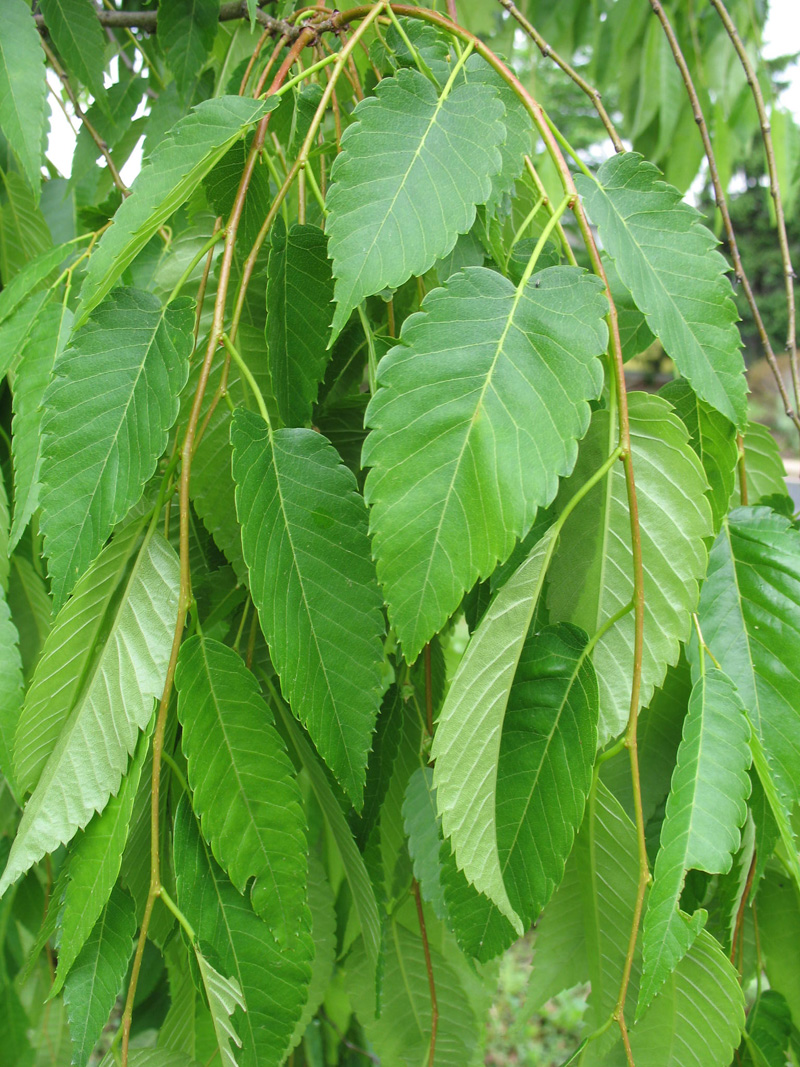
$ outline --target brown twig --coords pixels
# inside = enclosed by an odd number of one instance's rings
[[[744,914],[754,877],[756,865],[756,851],[754,849],[745,884],[739,904],[734,929],[730,959],[731,963],[734,965],[737,951],[737,944],[741,935],[744,919]]]
[[[412,887],[415,900],[427,974],[431,1006],[431,1027],[428,1062],[428,1067],[433,1067],[434,1063],[439,1014],[437,997],[430,950],[420,891],[418,882],[415,878],[412,882]]]
[[[788,318],[787,340],[786,347],[790,357],[790,364],[795,400],[795,409],[800,408],[800,373],[798,366],[796,335],[796,317],[794,287],[794,273],[791,260],[783,207],[771,134],[771,128],[757,75],[734,23],[722,0],[709,0],[715,8],[736,51],[751,89],[758,115],[764,146],[770,184],[770,192],[773,198],[785,283]],[[800,421],[795,423],[800,430]]]
[[[617,152],[623,152],[625,148],[615,126],[602,102],[600,91],[592,86],[548,44],[526,17],[521,13],[512,0],[499,0],[500,4],[519,24],[539,49],[543,57],[551,59],[589,98],[594,106]]]
[[[756,326],[765,356],[775,379],[786,413],[800,433],[800,417],[792,404],[749,280],[744,269],[735,234],[724,189],[721,180],[707,125],[693,80],[676,35],[659,0],[650,0],[651,6],[664,31],[681,75],[691,104],[693,115],[703,143],[716,200],[716,204],[719,209],[734,266],[735,276],[741,285]]]

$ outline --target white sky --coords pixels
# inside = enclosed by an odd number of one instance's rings
[[[768,58],[800,51],[800,0],[771,0],[764,38],[764,52]],[[51,127],[48,145],[48,156],[63,175],[69,176],[75,141],[74,133],[60,108],[51,99]],[[781,104],[792,111],[796,119],[800,122],[800,64],[796,64],[787,72],[791,82],[781,99]],[[122,178],[129,185],[141,167],[141,142],[121,171]],[[48,76],[54,88],[58,88],[58,79],[49,71]]]

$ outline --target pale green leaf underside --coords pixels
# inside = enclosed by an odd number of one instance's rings
[[[762,497],[786,494],[786,470],[775,438],[767,427],[757,422],[749,422],[743,436],[748,499],[750,505],[758,504]],[[730,503],[732,508],[741,505],[740,487],[737,480]]]
[[[497,771],[503,724],[511,687],[544,580],[546,565],[552,551],[553,537],[547,533],[496,596],[471,639],[448,692],[434,738],[432,753],[435,762],[434,779],[444,835],[450,838],[457,865],[476,888],[496,904],[521,935],[523,923],[510,901],[503,878],[497,840]]]
[[[285,944],[300,927],[307,928],[305,821],[293,768],[256,681],[238,654],[220,642],[195,636],[182,644],[177,667],[178,713],[183,729],[182,746],[187,762],[194,809],[216,857],[241,893],[252,876],[256,878],[250,894],[255,911],[268,923],[279,942]]]
[[[322,435],[306,429],[270,430],[260,416],[238,409],[231,427],[237,514],[242,527],[242,542],[253,598],[284,693],[297,717],[306,725],[317,749],[359,809],[372,733],[380,702],[383,620],[366,529],[366,510],[352,473],[340,464],[338,454]]]
[[[246,1009],[240,986],[235,979],[223,977],[208,961],[196,945],[195,952],[212,1019],[221,1061],[224,1067],[237,1067],[237,1058],[231,1046],[240,1047],[242,1043],[231,1021],[231,1017],[237,1008]]]
[[[605,302],[596,278],[570,267],[547,268],[520,290],[496,272],[475,266],[453,276],[425,299],[422,312],[405,320],[400,343],[379,363],[378,388],[365,417],[371,431],[364,448],[363,464],[372,467],[366,483],[374,550],[392,621],[410,662],[457,608],[464,592],[503,561],[530,527],[539,508],[553,501],[560,477],[573,470],[578,440],[586,432],[590,415],[588,401],[596,397],[603,383],[599,356],[606,347]]]
[[[45,57],[29,4],[24,0],[5,0],[2,13],[2,33],[0,37],[0,128],[18,157],[29,183],[38,197],[41,180],[42,145],[45,119],[47,88],[45,77]]]
[[[638,501],[644,575],[645,614],[640,706],[646,706],[665,675],[667,666],[677,662],[681,642],[688,638],[707,559],[704,539],[711,534],[711,511],[706,497],[707,483],[699,460],[689,444],[687,431],[665,400],[642,393],[629,394],[632,455]],[[591,635],[633,600],[633,571],[627,493],[622,465],[618,463],[603,482],[586,495],[567,520],[551,569],[548,602],[552,619],[571,621]],[[629,716],[633,664],[634,618],[631,610],[600,638],[592,655],[600,690],[599,745],[618,734]],[[560,499],[565,503],[606,458],[610,447],[608,411],[599,410],[582,445],[575,472],[562,489]]]
[[[647,317],[648,325],[697,394],[742,429],[747,422],[746,387],[736,309],[725,273],[728,268],[698,210],[682,202],[679,191],[661,180],[659,170],[634,152],[611,157],[600,168],[595,179],[577,175],[576,183],[605,248],[614,260],[621,279]]]
[[[88,323],[73,336],[72,344],[55,364],[54,379],[45,393],[42,431],[45,437],[41,464],[41,523],[56,609],[64,602],[74,585],[96,555],[113,528],[137,502],[167,443],[168,432],[178,414],[179,394],[186,381],[193,342],[194,303],[183,296],[164,308],[156,296],[136,289],[118,289],[96,309]]]
[[[103,638],[90,665],[86,664],[76,627],[56,623],[29,695],[22,737],[30,734],[37,717],[50,712],[49,756],[25,809],[0,886],[0,895],[39,858],[70,840],[117,791],[139,734],[151,718],[154,700],[162,693],[175,623],[179,578],[179,562],[170,546],[157,532],[137,551],[115,601],[113,612],[104,619]],[[52,687],[54,673],[59,672],[67,698],[60,708],[43,710],[29,701],[39,678],[38,697]],[[103,571],[106,558],[118,559],[120,554],[113,541],[87,575],[88,583]],[[88,606],[85,595],[77,595],[66,610],[70,617]],[[82,685],[75,685],[74,669],[89,666]]]
[[[503,116],[504,108],[495,90],[488,85],[464,83],[438,95],[435,86],[417,70],[401,69],[395,77],[382,79],[372,95],[356,106],[353,123],[342,137],[342,149],[331,172],[332,184],[327,194],[329,250],[336,280],[333,337],[338,335],[352,311],[365,297],[424,273],[452,249],[459,233],[466,233],[474,222],[476,205],[485,202],[492,190],[491,177],[501,168],[499,147],[504,139]]]
[[[278,97],[256,100],[245,97],[223,96],[204,101],[178,122],[156,149],[134,183],[131,195],[122,202],[114,217],[113,225],[101,238],[90,260],[81,294],[81,303],[76,315],[78,325],[82,324],[92,310],[109,291],[123,272],[159,228],[184,201],[247,128],[278,105]]]
[[[701,909],[689,918],[678,909],[687,870],[700,870],[712,874],[727,874],[740,842],[740,827],[745,821],[750,784],[747,772],[750,763],[749,726],[740,697],[730,679],[716,668],[707,667],[693,687],[669,794],[643,929],[643,975],[637,1012],[640,1016],[676,965],[683,958],[706,921],[706,912]]]

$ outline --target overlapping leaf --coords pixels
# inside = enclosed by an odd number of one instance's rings
[[[639,392],[629,396],[632,456],[637,490],[644,574],[645,614],[640,703],[645,706],[664,678],[667,666],[677,662],[681,642],[688,638],[699,591],[698,582],[706,572],[707,553],[704,540],[711,532],[711,512],[705,495],[707,483],[699,460],[689,444],[687,431],[665,400]],[[548,603],[552,619],[571,621],[592,635],[633,599],[633,575],[629,515],[624,473],[619,465],[579,503],[566,522],[551,570]],[[600,689],[600,744],[619,733],[629,714],[635,625],[631,611],[600,637],[592,655]],[[608,412],[596,411],[572,478],[564,485],[559,500],[566,502],[604,460],[610,446]]]
[[[247,1010],[238,981],[225,977],[214,969],[196,946],[195,951],[201,978],[206,995],[217,1041],[222,1067],[237,1067],[237,1058],[231,1046],[241,1047],[242,1042],[230,1020],[237,1008]]]
[[[504,140],[503,105],[493,87],[482,84],[464,84],[438,92],[432,82],[416,70],[400,69],[395,77],[382,79],[372,96],[362,101],[353,113],[356,120],[345,132],[331,175],[333,183],[327,194],[329,249],[336,281],[336,310],[333,321],[334,338],[341,330],[353,309],[367,296],[423,273],[454,246],[458,234],[468,232],[474,220],[476,207],[492,194],[492,177],[501,167],[499,147]]]
[[[5,593],[0,586],[0,771],[12,790],[16,792],[13,758],[15,733],[21,710],[23,695],[23,686],[22,663],[20,652],[19,634],[10,613]]]
[[[0,128],[17,155],[27,178],[37,197],[41,180],[42,145],[44,132],[47,89],[45,78],[45,57],[29,4],[24,0],[8,0],[3,7],[3,31],[0,41]]]
[[[746,386],[736,310],[729,281],[724,277],[728,265],[715,247],[716,241],[696,209],[682,202],[679,191],[661,180],[658,169],[635,153],[623,153],[606,160],[594,179],[579,175],[575,181],[606,250],[614,259],[619,276],[647,317],[648,325],[697,394],[742,429],[747,422]]]
[[[16,762],[20,788],[36,786],[24,812],[0,886],[1,894],[36,861],[73,837],[117,790],[140,733],[151,717],[153,702],[163,688],[175,622],[179,576],[178,558],[159,534],[154,534],[136,549],[138,530],[135,524],[107,547],[87,574],[50,633],[26,699],[17,734]]]
[[[55,378],[45,393],[42,431],[45,436],[41,465],[41,522],[56,608],[63,603],[114,527],[137,501],[167,443],[167,434],[178,413],[178,397],[188,375],[188,359],[193,345],[193,302],[183,297],[164,307],[154,295],[132,289],[121,289],[110,295],[73,339],[71,347],[55,362]]]
[[[91,258],[81,293],[81,304],[76,315],[79,326],[109,291],[126,268],[168,218],[189,196],[206,175],[247,128],[277,106],[278,97],[256,100],[245,97],[222,96],[203,101],[185,118],[180,119],[164,141],[159,144],[136,180],[131,195],[123,201],[115,216],[113,225],[102,237]]]
[[[776,440],[766,426],[750,421],[743,435],[748,501],[750,505],[758,504],[763,497],[770,497],[774,495],[786,495],[785,468]],[[740,489],[737,480],[731,500],[731,507],[742,505]]]
[[[106,40],[95,10],[90,0],[40,0],[40,9],[44,17],[48,32],[62,57],[70,74],[78,78],[97,100],[105,97],[103,75]]]
[[[288,426],[301,426],[309,423],[312,408],[329,359],[327,348],[330,331],[330,304],[333,297],[333,281],[327,253],[327,237],[318,227],[295,224],[287,231],[279,216],[273,227],[268,270],[266,335],[272,391],[283,423]]]
[[[644,924],[643,943],[643,975],[636,1015],[640,1016],[694,942],[708,916],[702,908],[689,917],[680,910],[679,903],[687,870],[701,870],[711,874],[726,874],[740,843],[740,829],[746,816],[750,784],[747,772],[750,764],[749,740],[750,729],[739,694],[730,680],[720,669],[706,668],[693,686],[667,805]]]
[[[197,636],[182,644],[177,667],[178,713],[182,726],[182,747],[188,763],[188,779],[193,793],[193,806],[216,858],[242,893],[251,877],[256,877],[250,896],[255,910],[267,923],[279,942],[285,945],[301,928],[308,929],[309,919],[306,900],[306,855],[305,820],[293,768],[256,681],[236,652],[219,642]]]
[[[215,38],[219,19],[220,0],[170,0],[159,5],[159,16],[157,26],[157,38],[180,92],[185,92],[206,62]]]
[[[365,483],[379,577],[407,659],[412,660],[457,607],[464,592],[506,558],[531,525],[538,509],[553,500],[560,476],[570,473],[589,420],[589,400],[597,396],[603,379],[598,359],[608,340],[603,316],[607,307],[596,279],[570,267],[546,268],[522,289],[488,268],[468,268],[426,297],[422,312],[405,321],[400,344],[389,352],[379,365],[378,388],[365,417],[372,431],[364,447],[363,462],[372,469]]]
[[[383,620],[366,531],[366,512],[352,474],[340,464],[334,449],[319,433],[300,429],[271,431],[261,417],[238,409],[231,427],[237,512],[242,529],[242,544],[254,601],[284,693],[298,718],[306,725],[317,748],[356,805],[361,806],[367,756],[380,700]]]
[[[28,182],[16,171],[3,172],[0,168],[0,186],[4,195],[0,204],[0,274],[10,280],[30,261],[46,251],[53,243],[48,225]]]

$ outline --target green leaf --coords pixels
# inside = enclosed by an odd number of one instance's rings
[[[637,1015],[641,1015],[706,924],[707,912],[701,908],[688,918],[680,908],[680,900],[687,871],[696,869],[712,874],[727,874],[740,844],[740,829],[746,817],[750,782],[747,772],[751,761],[749,746],[750,731],[743,704],[731,680],[721,671],[710,667],[702,671],[693,688],[661,832],[660,848],[655,864],[654,879],[645,916],[643,938],[643,972]]]
[[[741,1062],[747,1067],[785,1067],[792,1026],[791,1012],[784,997],[774,990],[768,989],[760,993],[748,1014],[745,1041],[740,1048]]]
[[[29,4],[24,0],[7,0],[3,10],[3,31],[0,43],[0,127],[15,153],[37,198],[41,182],[42,145],[45,125],[47,88],[45,78],[45,57]]]
[[[255,877],[250,896],[255,912],[265,920],[281,946],[293,939],[298,929],[307,929],[309,921],[306,899],[306,836],[301,794],[283,741],[270,721],[271,716],[255,679],[236,652],[215,640],[195,636],[182,644],[177,665],[178,714],[182,727],[182,746],[187,762],[194,809],[200,818],[204,836],[236,888],[243,893],[250,878]]]
[[[796,884],[777,867],[768,866],[757,897],[759,930],[764,955],[765,969],[771,987],[781,993],[786,999],[790,1007],[795,1026],[800,1026],[800,963],[796,949],[800,935],[800,892]]]
[[[788,812],[800,797],[800,676],[797,653],[800,642],[800,532],[793,529],[788,519],[762,507],[737,509],[730,514],[711,551],[707,578],[703,586],[698,613],[703,637],[722,668],[736,686],[757,735],[763,745],[771,776]]]
[[[68,875],[62,903],[58,911],[58,967],[51,995],[55,995],[60,990],[109,898],[119,875],[123,854],[128,838],[134,801],[149,748],[154,719],[141,735],[131,763],[118,791],[99,815],[95,815],[84,832],[73,842],[67,867]]]
[[[245,1001],[247,1011],[237,1010],[232,1023],[243,1040],[243,1067],[282,1062],[306,997],[313,947],[307,935],[297,936],[291,949],[280,950],[265,922],[256,916],[247,900],[240,895],[217,865],[200,834],[185,795],[178,804],[175,817],[174,852],[178,904],[195,930],[205,956],[217,971],[237,982]]]
[[[736,481],[736,468],[738,457],[735,428],[729,420],[699,398],[687,381],[680,379],[667,384],[658,394],[671,403],[689,432],[690,443],[702,463],[710,489],[709,500],[711,506],[713,531],[718,532],[724,517],[727,513]]]
[[[342,811],[341,805],[311,748],[286,707],[281,702],[276,702],[286,734],[300,764],[307,774],[311,787],[337,849],[345,878],[349,887],[354,907],[361,929],[362,937],[373,974],[373,985],[376,980],[381,950],[381,924],[374,890],[364,863]]]
[[[266,338],[273,393],[281,420],[288,426],[302,426],[309,423],[313,405],[329,359],[327,348],[330,331],[330,305],[333,298],[333,282],[330,262],[327,257],[327,238],[319,227],[295,224],[287,231],[280,215],[273,226],[268,269]]]
[[[527,927],[534,921],[561,880],[583,813],[591,781],[597,741],[598,689],[585,634],[576,627],[561,623],[528,635],[516,669],[503,724],[496,783],[497,844],[503,878],[512,905]]]
[[[365,297],[389,287],[397,287],[413,275],[420,276],[451,250],[459,233],[466,233],[474,222],[476,205],[485,202],[492,192],[491,178],[501,166],[499,147],[504,138],[503,105],[494,89],[484,84],[463,84],[438,92],[432,83],[416,70],[401,69],[395,77],[383,79],[354,112],[355,122],[347,129],[331,173],[333,183],[327,193],[329,250],[336,280],[336,308],[332,329],[336,338],[352,312]]]
[[[105,64],[105,50],[108,43],[91,0],[40,0],[39,8],[44,16],[46,26],[70,76],[76,77],[91,93],[97,100],[105,98],[103,75]]]
[[[632,458],[637,491],[644,572],[645,614],[640,704],[645,707],[664,679],[667,666],[677,662],[681,643],[689,637],[692,612],[698,602],[698,582],[706,572],[707,551],[703,540],[711,533],[711,511],[705,495],[707,484],[700,462],[689,444],[687,431],[665,400],[642,393],[629,394]],[[548,600],[551,618],[569,621],[593,635],[633,599],[633,573],[629,514],[624,472],[620,464],[577,505],[565,524],[551,570]],[[628,718],[633,666],[634,618],[631,610],[600,637],[592,655],[600,691],[599,745],[618,735]],[[574,474],[561,490],[558,503],[562,506],[605,460],[617,432],[610,427],[608,411],[598,410],[582,446]]]
[[[38,504],[40,488],[40,473],[42,453],[41,427],[43,414],[42,401],[56,362],[63,352],[72,327],[73,317],[69,309],[62,305],[52,305],[45,308],[33,323],[13,379],[13,395],[14,417],[12,427],[12,452],[14,464],[14,516],[10,537],[9,550],[13,551]]]
[[[12,983],[7,983],[0,986],[0,1042],[2,1042],[3,1054],[14,1067],[32,1067],[34,1054],[28,1036],[29,1022],[25,1010]]]
[[[0,588],[0,772],[8,783],[15,797],[19,798],[14,771],[13,757],[15,733],[20,716],[23,694],[23,677],[19,635],[10,612],[4,591]]]
[[[37,662],[41,647],[50,629],[52,621],[52,606],[43,577],[39,574],[30,561],[17,552],[12,556],[8,592],[8,602],[15,625],[20,635],[20,646],[24,679],[28,681]]]
[[[715,247],[716,241],[696,209],[682,202],[680,192],[660,179],[658,168],[635,153],[622,153],[604,162],[595,179],[577,175],[576,183],[603,244],[614,261],[621,280],[647,318],[648,325],[699,397],[743,429],[747,422],[746,387],[735,306],[726,276],[727,264]]]
[[[219,22],[220,0],[160,0],[157,27],[157,39],[178,87],[179,92],[184,93],[189,89],[206,62],[214,42]]]
[[[124,889],[116,888],[112,893],[66,980],[64,997],[67,1008],[73,1048],[73,1063],[86,1063],[107,1021],[126,974],[132,953],[137,923],[133,899]]]
[[[45,291],[35,293],[26,300],[0,324],[0,372],[4,377],[8,371],[13,368],[30,335],[40,312],[50,298],[50,293]]]
[[[5,192],[0,197],[0,273],[5,281],[10,280],[31,260],[46,250],[52,243],[52,237],[43,215],[37,204],[37,199],[27,181],[19,174],[13,171],[6,173],[0,172],[0,193]]]
[[[366,511],[352,474],[340,464],[335,450],[319,433],[301,429],[271,431],[260,416],[240,409],[234,415],[231,431],[237,509],[253,598],[283,690],[295,714],[305,724],[320,753],[359,809],[371,736],[380,703],[383,619],[366,530]]]
[[[237,1059],[231,1047],[231,1040],[237,1048],[243,1044],[230,1020],[237,1007],[246,1010],[241,988],[235,979],[223,977],[205,958],[199,949],[195,945],[195,952],[212,1019],[221,1061],[224,1067],[237,1067]]]
[[[628,289],[622,284],[613,260],[604,254],[603,263],[609,285],[609,290],[617,311],[618,323],[623,360],[627,361],[644,352],[656,339],[648,327],[646,318],[636,305]]]
[[[749,422],[743,436],[744,443],[745,465],[749,504],[754,505],[759,503],[762,498],[774,495],[786,495],[786,471],[777,443],[773,435],[767,427],[755,422]],[[737,480],[730,503],[731,508],[741,505],[741,497],[739,485]]]
[[[108,545],[81,582],[50,633],[29,690],[17,732],[16,762],[20,789],[36,786],[24,812],[0,886],[0,895],[36,861],[73,837],[118,789],[129,758],[163,688],[175,623],[180,567],[174,552],[158,533],[133,548],[140,528],[135,524]]]
[[[29,261],[0,292],[0,325],[28,298],[34,294],[59,265],[69,258],[71,251],[78,242],[85,242],[89,237],[81,237],[48,249]]]
[[[308,992],[308,996],[301,1015],[295,1027],[291,1042],[291,1048],[295,1048],[301,1041],[308,1026],[312,1021],[324,999],[334,971],[336,955],[336,917],[333,894],[321,862],[312,854],[309,858],[308,883],[308,897],[312,920],[312,935],[314,942],[315,952]]]
[[[131,195],[122,202],[114,217],[113,225],[101,238],[90,260],[81,293],[81,303],[76,315],[77,325],[81,325],[159,228],[190,195],[202,180],[247,128],[277,106],[278,97],[258,101],[242,97],[223,96],[203,101],[176,124],[164,140],[155,149],[134,183]]]
[[[494,598],[473,635],[447,694],[434,738],[432,755],[435,762],[434,779],[444,835],[451,839],[456,863],[472,884],[499,908],[521,935],[524,925],[510,900],[503,876],[497,838],[497,772],[503,724],[513,682],[555,543],[552,527]]]
[[[379,363],[378,388],[365,417],[372,431],[364,447],[363,464],[372,467],[366,483],[374,550],[392,621],[410,662],[456,608],[466,590],[505,560],[533,523],[537,509],[553,501],[560,477],[573,470],[578,440],[586,431],[590,415],[588,401],[598,395],[603,380],[598,356],[606,349],[605,302],[596,278],[567,266],[542,270],[527,286],[516,288],[497,272],[473,267],[451,277],[444,288],[432,291],[423,303],[423,312],[405,320],[400,343]]]
[[[168,432],[178,414],[178,396],[188,377],[188,361],[193,345],[194,307],[189,298],[180,298],[164,308],[154,295],[131,289],[121,289],[110,295],[75,336],[69,349],[56,362],[54,379],[44,395],[41,519],[56,609],[62,604],[112,530],[138,500],[167,443]]]
[[[440,821],[436,808],[436,794],[432,784],[432,769],[421,765],[412,774],[406,787],[402,810],[405,830],[408,840],[408,848],[413,864],[414,876],[419,884],[423,898],[430,903],[439,920],[445,921],[447,912],[441,880],[439,854],[442,841]]]

